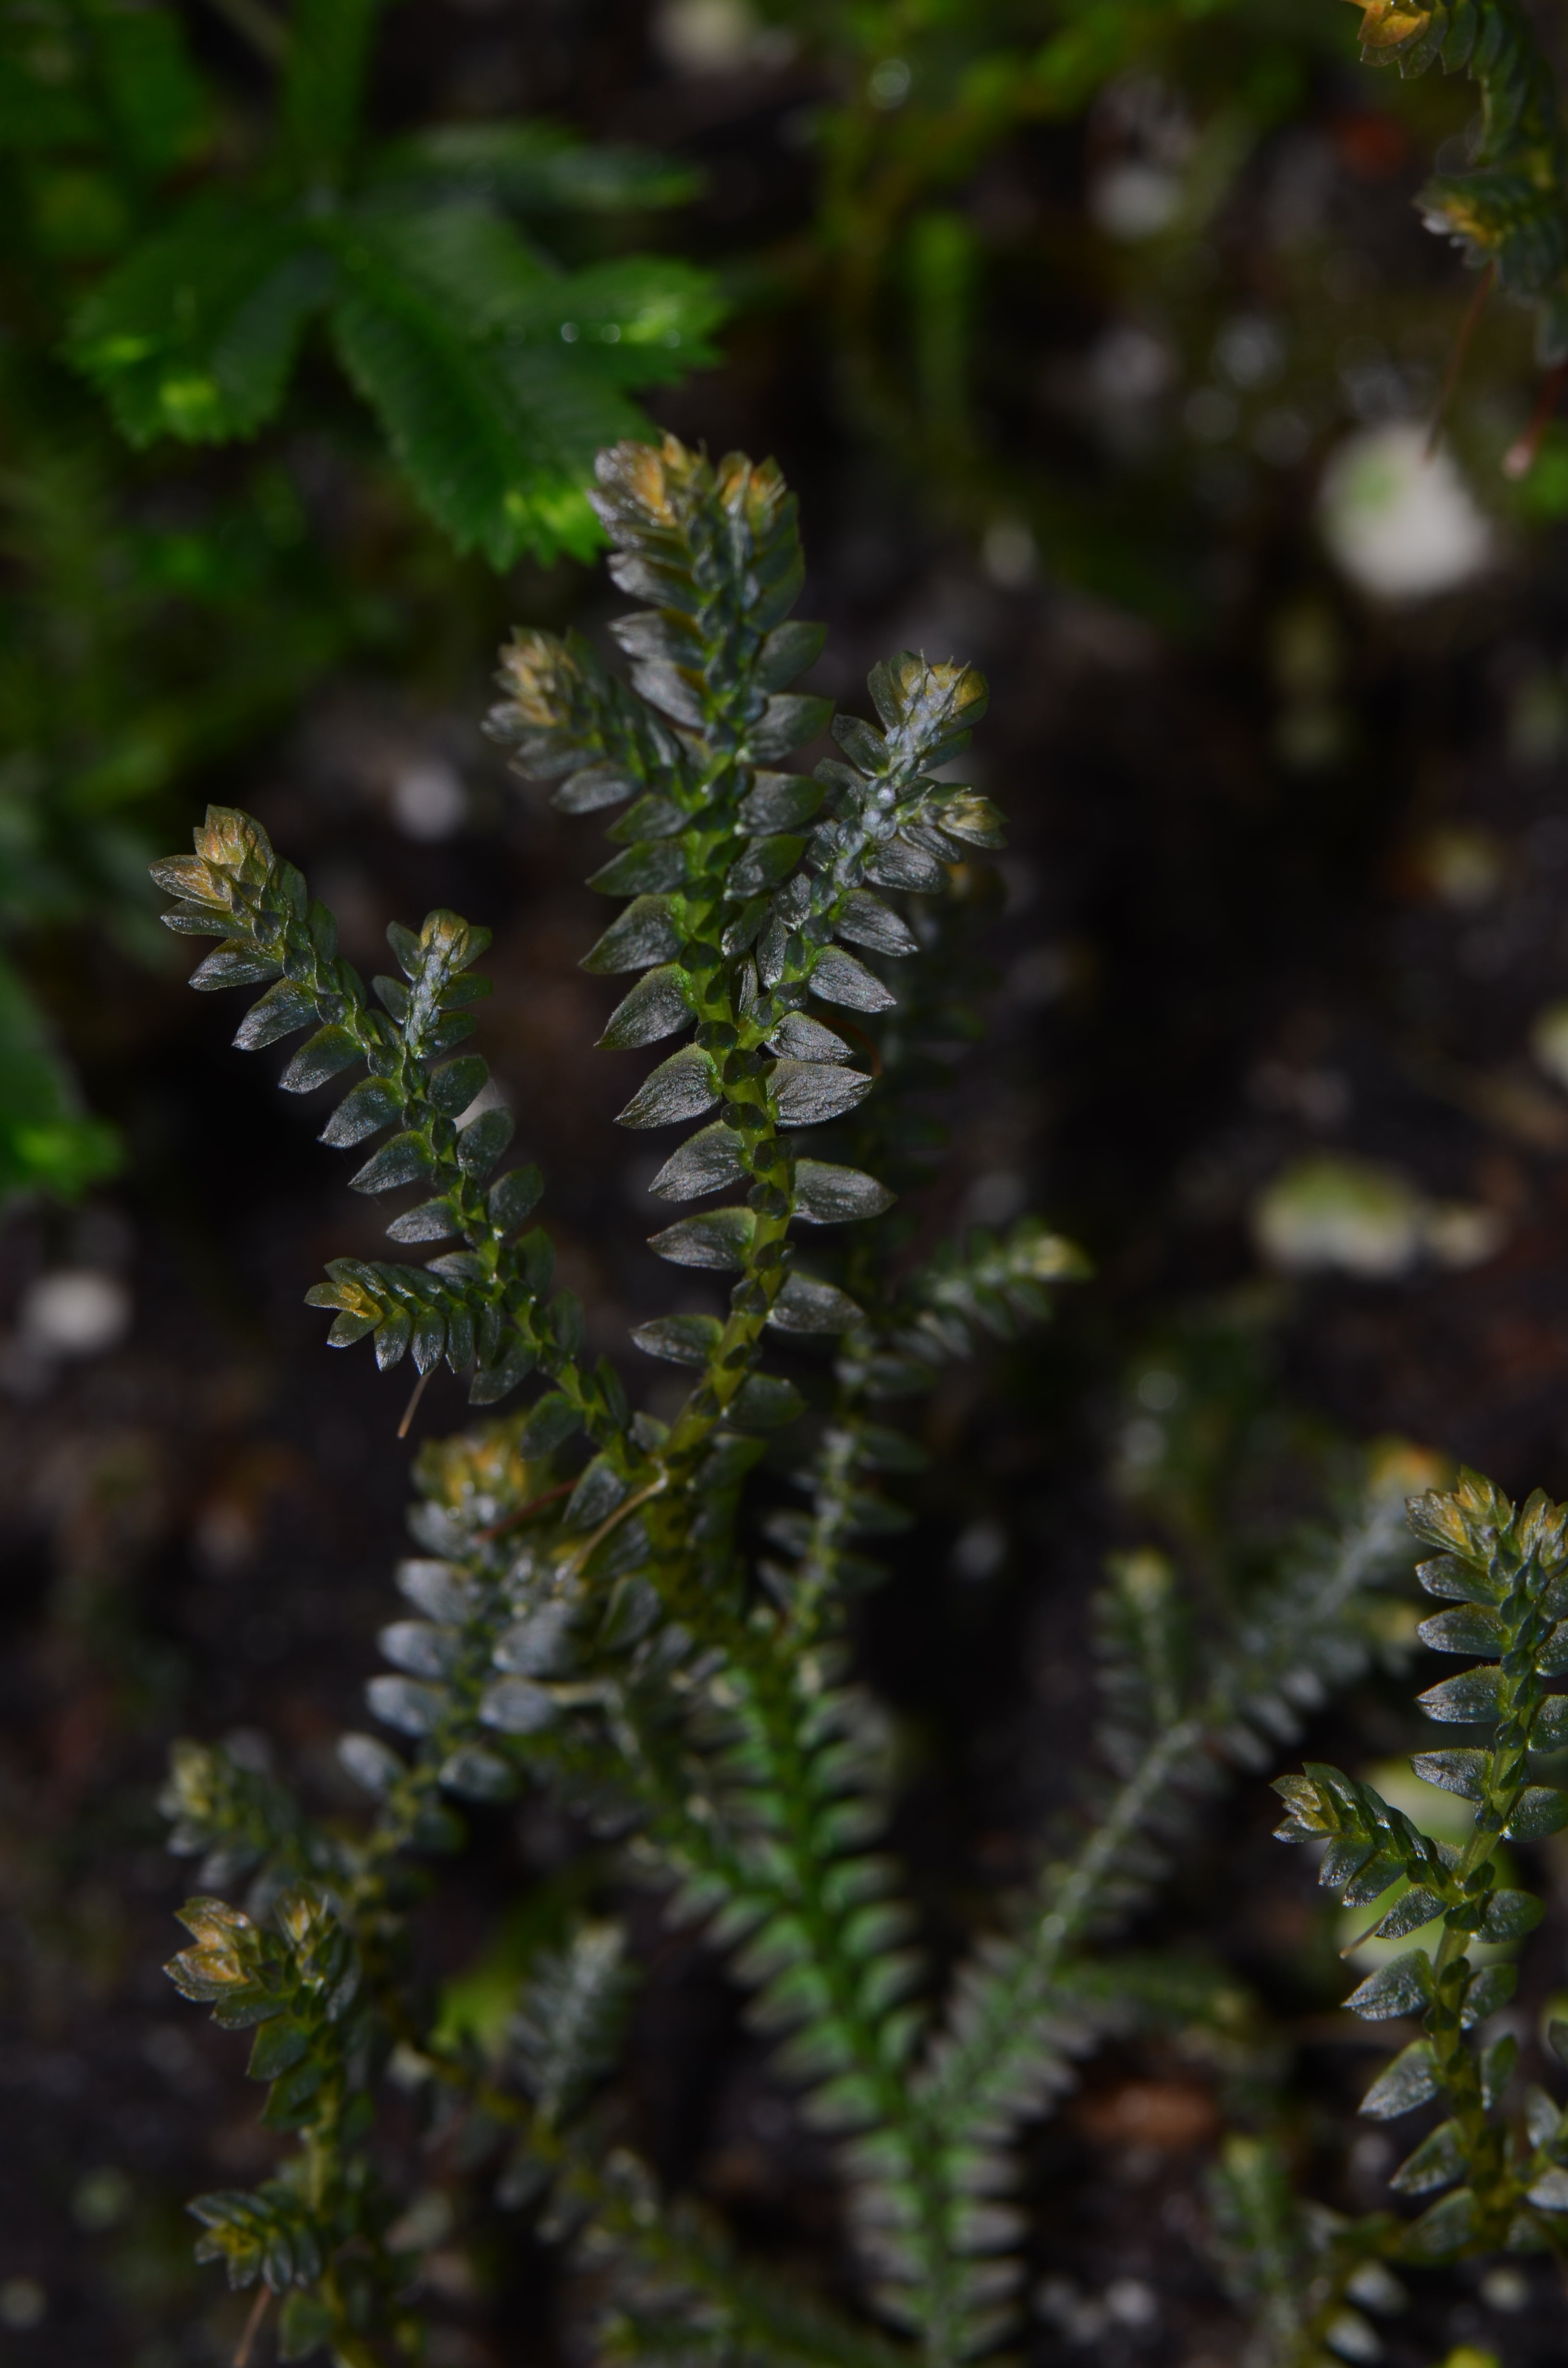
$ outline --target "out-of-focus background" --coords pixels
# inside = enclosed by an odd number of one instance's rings
[[[1356,17],[1313,0],[1251,0],[1246,7],[1048,7],[1044,0],[767,7],[742,0],[400,0],[381,19],[367,118],[379,140],[437,126],[552,122],[586,144],[528,218],[556,261],[584,271],[633,255],[681,257],[726,316],[706,333],[718,359],[653,388],[647,416],[714,449],[776,453],[798,488],[811,574],[801,612],[829,621],[813,680],[847,708],[871,662],[901,646],[975,660],[994,697],[974,776],[1009,815],[1010,845],[976,957],[981,1028],[932,1109],[951,1132],[929,1213],[995,1224],[1040,1207],[1094,1257],[1098,1277],[1040,1340],[964,1372],[937,1400],[931,1440],[947,1450],[889,1585],[864,1608],[863,1658],[899,1719],[916,1880],[939,1931],[1028,1864],[1087,1743],[1085,1600],[1106,1551],[1152,1543],[1179,1554],[1200,1587],[1244,1570],[1337,1470],[1338,1442],[1400,1434],[1522,1488],[1568,1491],[1568,432],[1555,424],[1510,476],[1541,381],[1528,321],[1494,296],[1426,438],[1475,280],[1412,204],[1435,159],[1456,154],[1473,95],[1457,78],[1402,82],[1355,62]],[[312,330],[269,424],[210,444],[152,432],[138,449],[63,354],[72,313],[202,177],[242,177],[261,151],[276,23],[260,0],[190,1],[156,108],[117,112],[106,55],[163,11],[21,0],[0,10],[0,2347],[19,2363],[175,2368],[232,2353],[242,2310],[192,2264],[184,2198],[266,2172],[240,2049],[182,2004],[161,1973],[186,1871],[165,1857],[155,1809],[171,1736],[238,1735],[333,1799],[335,1733],[358,1717],[419,1435],[457,1428],[457,1385],[437,1378],[401,1445],[402,1380],[330,1353],[301,1303],[326,1257],[378,1253],[311,1099],[278,1098],[270,1057],[230,1050],[238,1005],[185,986],[143,870],[214,800],[254,810],[374,967],[387,922],[449,904],[495,931],[481,1040],[539,1159],[565,1276],[635,1387],[628,1324],[663,1304],[669,1278],[642,1250],[654,1161],[612,1129],[631,1057],[586,1051],[614,995],[576,965],[600,921],[593,823],[566,821],[510,778],[480,734],[494,648],[513,621],[598,632],[617,603],[585,558],[461,555]],[[1241,2357],[1242,2331],[1206,2253],[1199,2180],[1213,2155],[1224,2066],[1179,2048],[1131,2044],[1099,2058],[1030,2163],[1040,2210],[1030,2343],[1040,2360],[1210,2368]],[[832,2180],[697,1944],[640,1917],[649,1971],[631,2087],[650,2152],[787,2262],[832,2259]],[[1366,2059],[1342,2044],[1336,1936],[1294,1855],[1273,1850],[1267,1796],[1244,1787],[1147,1930],[1220,1954],[1275,2016],[1293,2081],[1302,2176],[1346,2209],[1379,2203],[1394,2150],[1352,2118]],[[562,2356],[552,2271],[504,2221],[435,2255],[445,2368]],[[1561,2294],[1535,2265],[1431,2279],[1388,2338],[1395,2368],[1426,2368],[1455,2344],[1517,2367],[1561,2357]],[[480,1818],[427,1941],[434,1983],[487,1947],[504,1978],[507,1903],[583,1864],[576,1839],[542,1807]],[[1368,1767],[1413,1741],[1408,1688],[1372,1682],[1338,1716],[1326,1746]],[[1530,1958],[1528,2038],[1568,1938],[1568,1866],[1547,1852],[1535,1872],[1560,1904]]]

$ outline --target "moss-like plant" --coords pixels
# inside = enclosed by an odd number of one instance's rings
[[[987,2350],[1013,2326],[1022,2272],[1015,2138],[1101,2033],[1153,2016],[1238,2035],[1245,2001],[1213,1972],[1103,1947],[1158,1878],[1227,1761],[1256,1767],[1328,1688],[1363,1670],[1387,1629],[1374,1584],[1400,1564],[1397,1473],[1373,1468],[1339,1522],[1258,1578],[1227,1628],[1194,1622],[1169,1565],[1147,1552],[1119,1562],[1104,1598],[1108,1774],[1086,1791],[1081,1824],[936,1994],[897,1863],[878,1845],[888,1805],[885,1719],[851,1676],[845,1607],[879,1571],[865,1544],[906,1521],[897,1491],[924,1459],[896,1412],[983,1341],[1048,1315],[1050,1287],[1085,1274],[1080,1254],[1033,1218],[915,1257],[886,1175],[903,1172],[888,1111],[946,995],[940,943],[1002,828],[989,801],[947,778],[986,704],[974,669],[904,653],[870,675],[876,722],[832,717],[839,754],[802,775],[788,759],[830,722],[829,702],[794,689],[823,632],[790,617],[803,576],[793,502],[772,464],[707,461],[671,440],[601,455],[597,498],[618,585],[646,604],[615,623],[629,685],[582,639],[521,632],[506,651],[494,732],[568,814],[621,808],[597,888],[624,902],[585,966],[634,978],[601,1039],[613,1047],[668,1046],[620,1117],[631,1128],[687,1127],[652,1189],[687,1210],[653,1238],[659,1255],[728,1289],[724,1310],[654,1318],[632,1340],[687,1376],[668,1419],[633,1410],[616,1366],[586,1358],[583,1308],[552,1282],[539,1170],[505,1163],[514,1127],[472,1050],[485,935],[447,911],[389,932],[397,972],[366,985],[336,953],[332,918],[246,815],[212,809],[189,857],[158,865],[175,929],[218,938],[193,983],[260,988],[236,1040],[250,1050],[303,1035],[279,1082],[293,1092],[355,1073],[324,1139],[364,1151],[354,1188],[414,1195],[387,1229],[397,1243],[437,1246],[428,1263],[336,1259],[312,1292],[340,1348],[369,1338],[381,1366],[451,1367],[479,1407],[528,1402],[420,1454],[415,1540],[369,1708],[390,1736],[348,1735],[341,1759],[375,1805],[360,1824],[323,1822],[221,1747],[180,1745],[168,1793],[176,1849],[206,1860],[174,1979],[252,2042],[270,2125],[298,2133],[298,2152],[260,2189],[199,2197],[203,2252],[282,2306],[283,2354],[366,2363],[420,2354],[419,2216],[389,2189],[376,2125],[388,2072],[449,2133],[467,2176],[610,2266],[610,2354],[666,2351],[783,2362],[956,2361]],[[769,2281],[685,2198],[662,2194],[602,2097],[633,1967],[619,1929],[589,1920],[532,1964],[498,2061],[441,2020],[408,1978],[403,1942],[423,1857],[460,1846],[458,1803],[502,1798],[547,1784],[621,1840],[626,1866],[724,1952],[806,2120],[835,2141],[857,2279],[846,2305]],[[767,1371],[767,1350],[831,1343],[819,1382]],[[769,1435],[801,1501],[783,1505],[757,1466]],[[848,1136],[835,1158],[801,1132],[833,1125]],[[210,1895],[249,1877],[244,1907]]]
[[[1289,1812],[1278,1838],[1321,1847],[1320,1883],[1346,1907],[1371,1911],[1368,1940],[1416,1941],[1373,1970],[1345,2003],[1358,2016],[1418,2028],[1372,2081],[1359,2110],[1384,2122],[1435,2105],[1440,2113],[1392,2177],[1396,2196],[1436,2199],[1410,2220],[1385,2212],[1349,2221],[1296,2199],[1278,2150],[1252,2138],[1232,2142],[1219,2178],[1236,2290],[1259,2307],[1270,2357],[1293,2368],[1328,2368],[1329,2358],[1370,2358],[1381,2346],[1364,2311],[1397,2307],[1403,2297],[1388,2264],[1434,2265],[1505,2251],[1525,2255],[1568,2253],[1568,2113],[1538,2084],[1517,2090],[1519,2032],[1488,2025],[1516,1993],[1517,1966],[1494,1953],[1478,1964],[1475,1944],[1516,1944],[1541,1921],[1541,1900],[1497,1876],[1500,1843],[1538,1841],[1568,1825],[1560,1755],[1568,1738],[1568,1699],[1547,1682],[1568,1670],[1568,1510],[1538,1493],[1517,1507],[1486,1479],[1467,1471],[1452,1494],[1425,1493],[1410,1502],[1411,1529],[1437,1554],[1418,1566],[1426,1591],[1452,1607],[1423,1622],[1418,1634],[1434,1651],[1470,1657],[1473,1666],[1426,1689],[1419,1704],[1432,1721],[1481,1732],[1485,1740],[1416,1754],[1410,1764],[1422,1781],[1471,1804],[1471,1830],[1461,1842],[1434,1839],[1370,1784],[1316,1762],[1275,1782]],[[1549,2018],[1542,2041],[1552,2055],[1568,2062],[1568,2022]]]

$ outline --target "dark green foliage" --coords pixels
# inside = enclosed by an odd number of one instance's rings
[[[631,257],[565,271],[518,229],[515,217],[667,204],[690,195],[689,177],[634,151],[584,151],[558,129],[529,124],[443,129],[369,148],[360,132],[362,86],[378,14],[374,0],[318,0],[276,40],[280,80],[272,147],[244,178],[216,171],[193,194],[154,204],[158,180],[207,147],[210,102],[191,71],[173,13],[148,9],[130,40],[122,13],[59,3],[51,29],[20,25],[7,58],[12,140],[34,175],[91,137],[85,90],[49,108],[61,40],[78,53],[83,83],[109,74],[109,154],[137,182],[137,233],[74,313],[68,346],[131,441],[217,442],[254,435],[282,404],[307,327],[318,316],[426,507],[460,549],[477,549],[499,567],[524,551],[589,552],[597,539],[581,491],[597,447],[638,427],[630,389],[679,375],[708,356],[706,338],[721,310],[708,275],[672,258]]]
[[[277,89],[269,134],[255,82],[199,66],[199,43],[174,6],[98,5],[97,0],[8,0],[0,10],[0,185],[7,222],[0,385],[0,538],[8,567],[0,618],[0,927],[8,938],[94,916],[131,951],[147,953],[140,814],[174,783],[287,711],[335,660],[406,632],[422,567],[400,557],[390,582],[383,529],[372,584],[358,582],[340,529],[312,544],[312,504],[281,443],[244,473],[208,465],[200,448],[299,421],[287,398],[311,340],[331,340],[426,512],[455,546],[506,566],[521,552],[591,554],[598,537],[583,492],[598,444],[642,427],[631,393],[700,363],[722,307],[710,274],[675,258],[633,254],[565,269],[531,234],[579,222],[682,203],[694,176],[643,150],[589,147],[562,127],[536,122],[438,126],[380,144],[361,134],[361,93],[380,14],[372,0],[320,0],[282,19],[256,0],[231,14]],[[8,965],[0,975],[7,1057],[0,1064],[0,1199],[38,1188],[72,1199],[119,1164],[113,1133],[86,1115],[46,1026]],[[385,507],[374,458],[355,461],[311,401],[311,435],[328,429],[329,464]]]

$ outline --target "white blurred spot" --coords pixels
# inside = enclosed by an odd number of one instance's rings
[[[1334,559],[1358,587],[1376,598],[1397,601],[1434,596],[1470,581],[1486,570],[1496,555],[1494,530],[1471,494],[1450,454],[1441,447],[1427,460],[1426,429],[1404,422],[1369,429],[1346,439],[1332,456],[1325,472],[1319,503],[1324,536]]]
[[[679,74],[695,75],[731,71],[746,62],[759,29],[756,16],[746,0],[664,0],[653,17],[653,44],[665,63]]]
[[[1180,205],[1181,185],[1177,176],[1153,164],[1131,159],[1111,165],[1096,176],[1088,190],[1088,210],[1096,226],[1109,237],[1132,243],[1156,235],[1172,224]]]
[[[0,2324],[16,2332],[28,2331],[40,2324],[47,2313],[48,2301],[45,2290],[36,2280],[27,2277],[14,2277],[0,2284]]]
[[[1153,1413],[1158,1414],[1170,1410],[1181,1395],[1183,1383],[1177,1374],[1165,1369],[1154,1368],[1142,1372],[1136,1385],[1135,1395],[1140,1404]]]
[[[1351,1156],[1320,1155],[1304,1157],[1286,1167],[1257,1197],[1252,1208],[1252,1231],[1267,1261],[1286,1272],[1337,1270],[1365,1280],[1392,1280],[1407,1274],[1425,1255],[1451,1269],[1477,1265],[1496,1253],[1506,1237],[1506,1224],[1497,1211],[1470,1204],[1432,1202],[1397,1168]]]
[[[1379,2132],[1369,2132],[1356,2137],[1350,2148],[1347,2163],[1351,2178],[1358,2183],[1381,2190],[1397,2158],[1398,2149],[1386,2135]]]
[[[1389,1279],[1404,1274],[1416,1263],[1423,1244],[1423,1203],[1419,1192],[1399,1171],[1364,1160],[1327,1156],[1299,1160],[1278,1176],[1259,1197],[1253,1212],[1254,1232],[1260,1248],[1269,1262],[1288,1271],[1337,1269],[1366,1279]]]
[[[1360,2264],[1346,2283],[1346,2292],[1349,2299],[1362,2307],[1393,2315],[1407,2306],[1409,2297],[1403,2286],[1381,2262],[1367,2260]]]
[[[1507,1235],[1506,1220],[1499,1211],[1485,1206],[1464,1203],[1438,1203],[1426,1212],[1424,1228],[1426,1249],[1438,1265],[1459,1271],[1485,1262],[1502,1247]]]
[[[462,826],[468,813],[468,796],[460,778],[451,766],[439,759],[421,760],[400,772],[392,783],[391,801],[392,818],[404,835],[418,841],[434,842],[449,837]]]
[[[1008,517],[995,521],[985,529],[981,547],[982,566],[989,579],[1002,589],[1021,590],[1033,581],[1038,566],[1038,552],[1033,532],[1025,521]]]
[[[1480,2294],[1484,2304],[1491,2309],[1509,2314],[1520,2313],[1528,2307],[1530,2298],[1529,2283],[1520,2270],[1509,2264],[1501,2264],[1486,2272],[1480,2283]]]
[[[868,79],[868,95],[873,106],[883,110],[892,110],[903,105],[908,96],[912,83],[912,71],[907,62],[900,57],[888,57],[874,66]]]
[[[971,1582],[983,1581],[995,1574],[1006,1559],[1007,1545],[1006,1535],[1000,1524],[991,1520],[981,1520],[971,1523],[960,1533],[952,1549],[951,1565],[957,1577]]]
[[[1159,2317],[1158,2302],[1153,2289],[1142,2281],[1130,2276],[1115,2279],[1106,2289],[1103,2297],[1106,2311],[1113,2322],[1131,2329],[1151,2328]]]
[[[1326,2328],[1324,2339],[1331,2351],[1359,2368],[1366,2368],[1381,2358],[1383,2346],[1375,2330],[1358,2313],[1347,2309],[1337,2312]]]
[[[24,1293],[19,1311],[19,1328],[26,1344],[40,1356],[87,1357],[102,1353],[118,1345],[130,1328],[132,1310],[130,1292],[115,1276],[91,1269],[61,1269],[37,1279]]]

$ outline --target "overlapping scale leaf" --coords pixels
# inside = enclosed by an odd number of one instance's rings
[[[1476,263],[1494,267],[1506,290],[1537,308],[1537,357],[1553,365],[1568,355],[1568,145],[1553,70],[1527,12],[1509,0],[1435,0],[1435,5],[1411,6],[1395,0],[1362,0],[1362,59],[1372,64],[1395,63],[1403,75],[1420,74],[1438,62],[1446,73],[1463,71],[1481,87],[1482,111],[1471,130],[1465,168],[1435,176],[1421,194],[1426,226],[1465,247]]]

